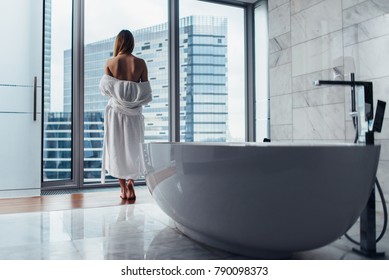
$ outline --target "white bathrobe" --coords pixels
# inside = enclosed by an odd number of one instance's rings
[[[130,81],[120,80],[105,74],[101,79],[99,87],[102,95],[108,96],[109,100],[105,110],[104,129],[104,138],[102,164],[101,182],[105,183],[105,169],[111,176],[122,179],[137,179],[142,173],[139,155],[140,151],[140,145],[144,140],[144,118],[142,114],[142,105],[149,103],[152,99],[150,83],[146,82],[139,83]]]

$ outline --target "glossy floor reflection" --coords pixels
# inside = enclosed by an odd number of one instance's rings
[[[73,259],[79,260],[84,259],[96,260],[103,259],[192,259],[200,260],[209,259],[247,259],[247,257],[236,255],[209,247],[191,240],[179,232],[170,218],[163,213],[154,202],[146,187],[139,187],[137,191],[137,197],[141,198],[134,204],[122,205],[107,207],[52,211],[0,215],[0,259],[4,260],[9,259],[15,260],[28,259],[58,259],[62,260]],[[350,250],[354,246],[343,237],[331,244],[320,249],[294,254],[292,259],[364,259]],[[377,247],[385,252],[388,260],[389,248],[389,239],[387,234]]]

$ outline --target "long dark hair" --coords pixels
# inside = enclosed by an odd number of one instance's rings
[[[114,52],[113,54],[115,58],[119,53],[131,54],[133,52],[134,46],[134,38],[132,34],[129,30],[121,30],[117,36],[115,41],[114,48]]]

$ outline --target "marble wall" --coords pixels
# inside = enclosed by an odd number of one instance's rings
[[[377,98],[389,102],[389,0],[268,0],[269,18],[269,62],[270,84],[270,115],[271,135],[272,141],[302,141],[353,142],[354,130],[349,114],[350,110],[350,87],[317,87],[313,85],[313,80],[324,79],[350,80],[350,72],[354,72],[357,80],[373,81],[375,105]],[[387,109],[382,133],[376,133],[376,142],[381,144],[381,154],[378,177],[389,201],[389,109]]]

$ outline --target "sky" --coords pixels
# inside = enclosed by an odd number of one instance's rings
[[[244,29],[244,9],[193,0],[180,0],[180,18],[191,15],[207,15],[227,17],[228,21],[228,75],[228,123],[232,138],[229,140],[244,140],[244,101]],[[123,29],[135,30],[167,22],[167,0],[85,0],[85,44],[91,43],[116,36],[119,31]],[[52,0],[52,82],[51,111],[63,111],[63,52],[71,47],[71,0]]]

